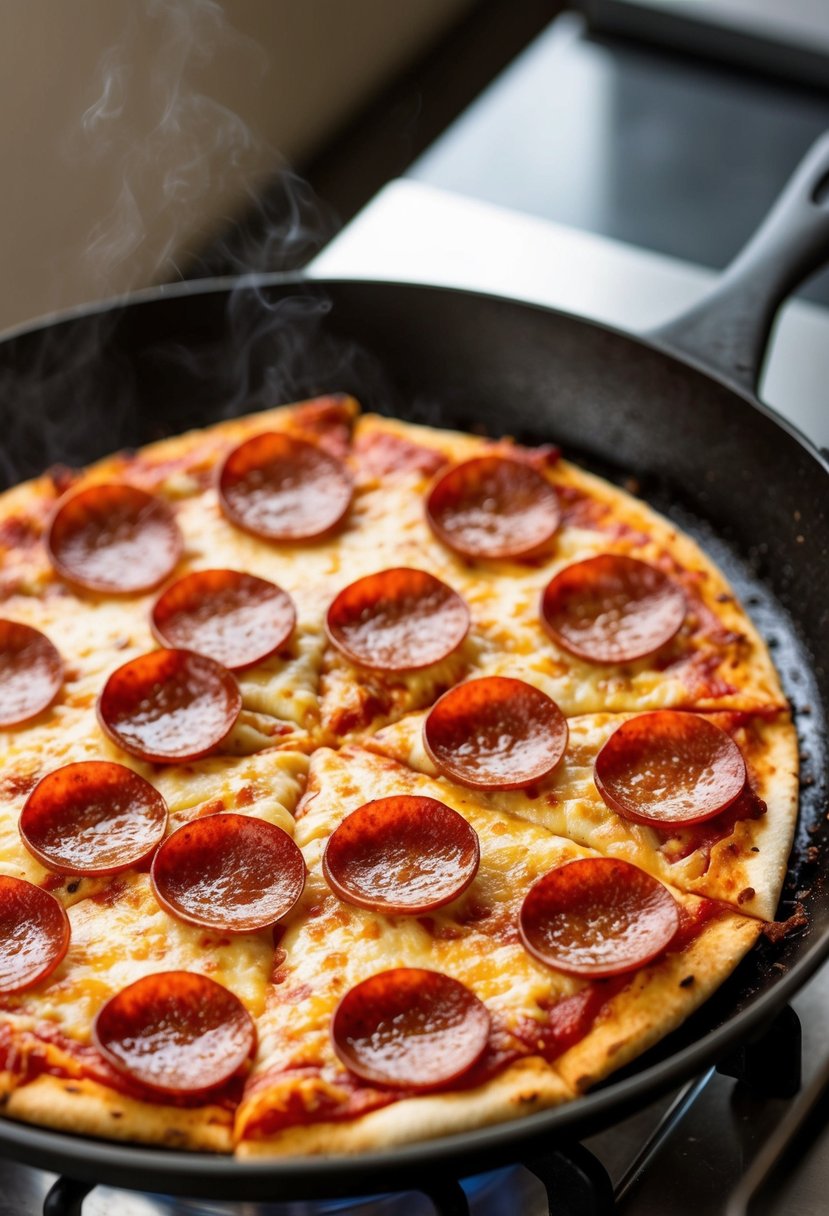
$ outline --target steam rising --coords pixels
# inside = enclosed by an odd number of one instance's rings
[[[263,84],[269,67],[262,48],[230,25],[216,0],[147,0],[144,6],[130,7],[128,26],[120,43],[106,52],[100,63],[100,94],[82,116],[77,151],[81,160],[119,166],[120,186],[109,210],[97,221],[90,237],[86,256],[106,290],[125,262],[135,262],[137,278],[132,284],[174,280],[199,269],[191,262],[214,234],[198,219],[222,206],[236,216],[247,209],[246,227],[257,235],[237,252],[228,221],[226,249],[212,254],[229,274],[295,266],[308,259],[335,227],[308,186],[291,173],[276,150],[227,105],[211,94],[211,67],[226,59],[240,76]],[[144,63],[151,62],[149,81],[144,78]]]
[[[87,255],[102,298],[124,283],[125,267],[134,267],[133,285],[199,277],[216,267],[237,277],[236,286],[186,302],[174,300],[121,310],[107,306],[75,321],[37,331],[0,346],[0,421],[6,440],[0,452],[0,476],[6,485],[57,462],[76,466],[111,451],[226,416],[335,387],[354,387],[354,364],[366,362],[353,348],[323,333],[322,324],[331,304],[318,290],[275,291],[261,275],[303,264],[333,232],[336,224],[311,191],[234,111],[210,94],[210,66],[231,51],[243,71],[263,79],[268,64],[259,46],[230,26],[216,0],[149,0],[131,7],[124,37],[101,58],[99,95],[79,119],[71,151],[81,165],[100,160],[118,167],[119,187],[89,236]],[[153,119],[146,130],[147,80],[137,77],[137,39],[153,46],[149,87]],[[210,233],[198,218],[215,211],[218,198],[230,216],[245,213],[242,228],[228,220],[221,234]],[[136,95],[144,99],[142,122],[137,122]],[[210,243],[209,263],[197,256]]]

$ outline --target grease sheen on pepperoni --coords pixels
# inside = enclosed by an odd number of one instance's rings
[[[480,1058],[488,1043],[491,1021],[485,1005],[462,983],[444,974],[431,970],[401,967],[376,974],[352,988],[341,1000],[333,1017],[331,1031],[334,1049],[342,1064],[366,1081],[394,1087],[421,1090],[439,1089],[461,1078]]]
[[[521,680],[503,677],[486,677],[460,684],[443,695],[435,704],[424,722],[423,735],[426,750],[441,772],[464,785],[486,789],[516,789],[542,779],[556,767],[565,751],[568,739],[567,723],[555,702],[539,690]]]
[[[686,601],[682,590],[676,582],[652,565],[623,555],[603,554],[568,566],[553,577],[543,593],[541,610],[543,623],[555,641],[572,654],[592,662],[605,663],[631,662],[651,654],[672,639],[681,627],[686,611]]]
[[[408,671],[422,669],[445,659],[461,645],[469,629],[469,611],[464,601],[452,588],[425,571],[405,567],[388,569],[359,579],[342,590],[329,607],[326,623],[329,638],[346,657],[361,666],[384,671]]]
[[[231,451],[225,460],[219,475],[219,497],[224,514],[237,526],[257,536],[274,541],[301,541],[326,535],[340,523],[349,509],[353,493],[352,476],[341,462],[317,445],[281,432],[268,432],[250,438]]]
[[[137,487],[123,484],[103,484],[91,486],[74,494],[59,505],[47,531],[46,546],[49,557],[57,573],[77,586],[97,592],[128,594],[151,590],[164,580],[176,566],[182,551],[182,535],[166,502]]]
[[[53,644],[43,633],[27,625],[18,622],[2,619],[0,623],[0,727],[12,727],[28,721],[49,707],[58,695],[63,683],[63,660]]]
[[[386,914],[421,914],[442,907],[462,894],[474,879],[481,859],[477,834],[460,814],[433,798],[399,795],[370,801],[344,819],[328,840],[323,859],[323,872],[328,883],[342,900]]]
[[[606,858],[588,858],[573,861],[551,871],[534,884],[524,899],[520,914],[520,931],[526,950],[546,964],[565,973],[595,978],[620,974],[642,967],[666,949],[679,928],[679,908],[673,896],[663,884],[629,862]]]
[[[35,787],[26,801],[19,820],[19,830],[25,845],[44,866],[61,874],[86,875],[114,873],[138,864],[150,855],[163,837],[167,821],[167,807],[161,794],[144,778],[122,765],[105,761],[87,761],[67,765],[45,776]]]
[[[500,455],[486,455],[469,460],[450,469],[440,477],[428,495],[426,509],[428,521],[439,538],[452,549],[466,557],[492,559],[517,558],[534,554],[550,540],[559,526],[560,514],[556,493],[551,484],[529,463]]]
[[[175,582],[163,592],[154,605],[151,617],[153,632],[163,646],[193,650],[207,655],[231,670],[240,670],[251,666],[274,654],[289,640],[295,626],[296,614],[292,598],[275,584],[246,573],[223,569],[194,571]]]
[[[691,824],[709,819],[728,808],[741,794],[746,782],[746,766],[740,749],[731,737],[713,722],[689,712],[662,710],[632,718],[622,724],[609,738],[596,758],[594,772],[595,785],[607,805],[627,819],[647,824],[662,825]]]
[[[305,884],[305,864],[299,848],[284,830],[265,821],[234,813],[220,813],[200,818],[179,828],[164,841],[152,861],[151,879],[158,902],[170,913],[197,925],[240,933],[251,932],[270,926],[290,911],[301,895]]]
[[[256,1050],[256,1026],[241,1001],[230,990],[201,974],[185,971],[166,971],[145,976],[117,993],[100,1009],[93,1026],[93,1042],[116,1070],[154,1091],[168,1095],[198,1095],[216,1089],[239,1073]]]
[[[0,993],[14,993],[28,989],[50,975],[66,954],[70,937],[69,921],[62,905],[52,894],[27,881],[7,876],[0,876]]]
[[[110,675],[98,699],[97,712],[102,729],[119,746],[134,756],[159,763],[182,762],[201,758],[218,746],[233,727],[241,709],[241,695],[234,677],[214,660],[188,650],[162,649],[139,657],[125,664]]]

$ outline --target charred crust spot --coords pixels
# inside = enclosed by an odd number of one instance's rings
[[[518,1099],[519,1104],[531,1105],[537,1102],[540,1095],[536,1092],[522,1093]]]
[[[679,981],[679,987],[682,988],[687,989],[693,986],[695,982],[695,976],[692,974],[685,977]]]
[[[177,1129],[169,1129],[164,1132],[163,1141],[166,1145],[177,1147],[186,1147],[188,1144],[188,1138],[185,1133]]]
[[[66,890],[68,894],[72,894],[76,893],[79,888],[80,884],[80,880],[78,878],[67,883]]]
[[[749,886],[739,892],[737,896],[737,903],[742,906],[745,903],[755,898],[756,892],[754,888]]]
[[[808,917],[802,904],[797,904],[792,915],[783,921],[772,922],[763,926],[762,932],[766,938],[774,944],[778,943],[786,937],[808,925]]]
[[[62,464],[56,464],[48,470],[47,475],[51,481],[56,495],[62,495],[73,485],[77,478],[76,472],[71,468]]]

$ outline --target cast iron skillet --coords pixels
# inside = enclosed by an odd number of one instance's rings
[[[321,282],[281,277],[190,283],[154,290],[10,335],[0,346],[0,425],[4,439],[1,474],[8,484],[59,461],[72,464],[255,407],[331,390],[352,391],[369,407],[412,419],[560,443],[567,453],[619,481],[634,475],[646,497],[699,537],[730,577],[773,649],[795,711],[805,758],[800,826],[780,915],[803,903],[809,923],[776,946],[761,944],[716,995],[675,1034],[603,1086],[571,1105],[502,1125],[369,1156],[252,1163],[93,1141],[0,1120],[0,1152],[81,1180],[211,1198],[312,1198],[405,1188],[449,1170],[456,1175],[489,1169],[539,1147],[593,1133],[720,1059],[766,1024],[829,953],[829,920],[823,787],[827,771],[826,715],[829,702],[829,467],[825,456],[753,396],[773,316],[783,297],[829,254],[829,135],[814,147],[761,229],[707,298],[689,313],[644,339],[552,310],[470,293],[383,282]]]

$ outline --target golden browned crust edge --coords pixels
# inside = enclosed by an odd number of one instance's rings
[[[799,807],[799,747],[796,730],[790,717],[781,717],[760,727],[763,749],[757,767],[759,795],[767,802],[767,812],[758,819],[738,821],[733,834],[713,845],[708,873],[696,884],[688,883],[688,889],[740,904],[741,911],[767,921],[774,919],[787,870],[788,860],[795,834]],[[734,863],[731,845],[736,843],[742,854]],[[676,882],[682,886],[681,876]]]
[[[3,1106],[3,1113],[11,1118],[61,1131],[107,1139],[221,1153],[232,1152],[232,1112],[217,1106],[190,1108],[141,1102],[88,1079],[64,1079],[44,1073],[33,1081],[12,1090]]]
[[[661,962],[635,974],[629,985],[607,1004],[587,1036],[557,1059],[556,1065],[567,1085],[579,1094],[641,1054],[677,1027],[725,981],[756,940],[763,927],[758,921],[735,914],[728,914],[708,924],[682,953],[667,955]]]
[[[236,1151],[239,1157],[346,1154],[383,1150],[415,1141],[450,1135],[512,1119],[560,1104],[574,1096],[553,1067],[536,1056],[520,1061],[476,1089],[404,1099],[355,1119],[292,1126],[264,1139],[240,1139]]]

